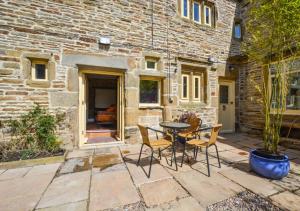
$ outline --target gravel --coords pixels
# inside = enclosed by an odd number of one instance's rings
[[[207,210],[212,211],[217,211],[215,210],[222,211],[241,211],[239,210],[248,211],[261,211],[259,210],[268,211],[278,211],[283,210],[276,206],[266,199],[263,198],[258,195],[255,194],[248,191],[244,191],[232,197],[220,202],[216,203],[212,205],[208,206]]]

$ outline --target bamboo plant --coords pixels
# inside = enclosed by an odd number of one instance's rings
[[[278,146],[280,139],[280,132],[282,124],[283,115],[286,109],[286,97],[289,91],[289,77],[293,62],[299,54],[300,28],[300,0],[250,0],[249,8],[245,25],[245,41],[243,44],[243,49],[249,60],[249,64],[253,67],[257,67],[258,72],[254,72],[254,75],[249,76],[251,82],[260,95],[258,101],[261,105],[264,118],[263,138],[265,151],[269,153],[278,153]]]

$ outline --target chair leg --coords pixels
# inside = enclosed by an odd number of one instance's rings
[[[184,157],[185,153],[185,149],[186,145],[184,143],[183,150],[182,159],[181,164],[181,168],[183,165]]]
[[[137,163],[137,167],[139,165],[142,152],[142,151],[144,144],[142,144],[140,151],[139,157]]]
[[[176,169],[177,172],[178,169],[176,157],[176,147],[174,143],[173,149],[174,161]]]
[[[216,144],[214,144],[216,150],[217,156],[219,167],[220,169],[221,167],[219,156],[218,149]]]
[[[161,161],[161,149],[160,148],[158,150],[159,154],[159,158]]]
[[[199,147],[197,147],[196,150],[196,157],[197,159],[199,148]],[[201,149],[201,146],[200,148]],[[201,151],[202,151],[203,150],[201,150]]]
[[[210,173],[209,160],[208,151],[208,147],[206,147],[206,155],[207,165],[208,173],[208,177],[210,177]]]
[[[150,164],[149,171],[147,177],[149,178],[150,177],[152,164],[153,158],[153,154],[154,152],[152,148],[151,149],[152,153],[151,154]]]

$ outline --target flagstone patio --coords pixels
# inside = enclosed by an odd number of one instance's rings
[[[265,202],[266,209],[272,210],[271,203],[283,210],[297,210],[300,206],[300,151],[282,149],[291,159],[291,171],[289,176],[280,181],[273,181],[262,178],[250,171],[248,164],[248,153],[250,149],[261,145],[261,141],[253,137],[243,134],[231,134],[220,137],[218,146],[220,153],[222,167],[218,168],[214,150],[210,153],[211,177],[207,177],[207,171],[204,153],[199,152],[196,163],[192,158],[176,171],[174,167],[168,165],[165,158],[155,160],[150,178],[148,178],[142,168],[136,166],[140,145],[127,145],[87,150],[76,150],[69,153],[65,162],[61,163],[4,170],[0,169],[0,210],[69,210],[148,210],[155,211],[164,210],[207,210],[217,210],[219,201],[221,207],[229,200],[234,201],[244,195],[255,198],[255,194],[260,196]],[[147,171],[149,167],[147,155],[148,150],[144,150],[142,157],[141,165]],[[181,153],[176,154],[181,158]],[[165,155],[170,154],[165,151]]]

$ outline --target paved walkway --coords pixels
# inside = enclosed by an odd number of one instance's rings
[[[218,169],[215,153],[211,148],[211,177],[207,177],[207,172],[204,153],[199,152],[197,162],[191,160],[190,165],[186,163],[176,171],[166,163],[166,159],[156,160],[153,165],[151,177],[147,178],[142,168],[136,166],[140,145],[134,145],[88,150],[79,150],[68,153],[67,162],[55,164],[4,170],[0,170],[0,211],[19,210],[74,210],[78,211],[85,210],[170,210],[203,210],[212,205],[232,197],[244,191],[249,191],[266,199],[284,210],[299,210],[300,204],[300,152],[282,148],[292,161],[291,166],[291,172],[289,176],[280,181],[273,181],[262,178],[249,171],[248,160],[248,152],[250,148],[261,146],[261,141],[242,134],[233,134],[221,138],[218,145],[222,162],[222,168]],[[148,151],[145,149],[141,163],[147,172],[149,160],[147,157]],[[182,153],[177,153],[179,159]]]

